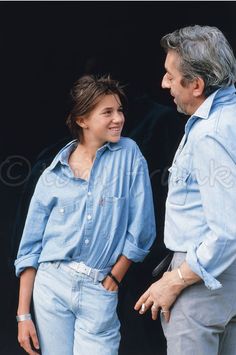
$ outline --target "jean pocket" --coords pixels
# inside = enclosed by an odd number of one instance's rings
[[[83,285],[81,289],[82,295],[80,305],[83,309],[81,321],[81,327],[85,329],[88,332],[94,334],[99,334],[104,333],[110,330],[118,327],[119,323],[116,310],[117,306],[118,298],[117,292],[109,291],[102,286],[100,282],[98,283],[88,282],[86,281]]]
[[[102,281],[98,283],[99,286],[102,290],[103,291],[109,294],[114,294],[115,296],[118,292],[118,290],[113,290],[115,291],[108,290],[103,286]]]

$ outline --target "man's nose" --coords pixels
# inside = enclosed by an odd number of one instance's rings
[[[170,84],[168,78],[167,79],[167,75],[166,73],[163,77],[161,84],[161,87],[164,89],[169,89],[170,88]]]

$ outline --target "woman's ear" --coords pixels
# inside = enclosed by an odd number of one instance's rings
[[[195,97],[199,97],[203,95],[204,90],[205,86],[204,80],[200,77],[196,77],[198,78],[194,79],[194,83],[193,94]]]
[[[88,127],[86,123],[86,119],[83,117],[78,117],[76,120],[77,126],[78,124],[81,128],[85,129],[89,128]]]

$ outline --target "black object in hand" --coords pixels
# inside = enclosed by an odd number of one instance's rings
[[[152,272],[152,276],[154,277],[158,277],[162,276],[162,275],[168,268],[171,262],[173,256],[173,252],[169,252],[161,262],[156,266]]]

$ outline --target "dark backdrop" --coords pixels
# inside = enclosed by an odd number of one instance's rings
[[[1,228],[0,232],[1,244],[0,268],[1,272],[1,328],[0,355],[21,355],[21,350],[17,347],[15,321],[17,281],[14,276],[12,265],[24,216],[19,210],[19,201],[21,201],[21,211],[27,209],[29,195],[25,197],[24,187],[32,173],[32,168],[38,160],[39,155],[46,146],[53,145],[69,134],[63,122],[69,107],[68,94],[73,82],[85,72],[101,73],[108,72],[121,81],[128,84],[126,88],[131,104],[127,117],[127,133],[138,141],[148,161],[151,173],[155,175],[156,161],[163,172],[170,161],[183,129],[183,118],[159,104],[174,107],[169,95],[160,89],[160,85],[163,68],[164,55],[159,45],[160,38],[166,33],[180,27],[198,23],[218,26],[223,32],[236,50],[235,24],[236,2],[181,2],[0,2],[0,40],[1,100],[0,111],[1,117],[0,158]],[[121,354],[134,355],[158,355],[165,354],[165,342],[158,322],[152,322],[149,315],[142,318],[135,315],[132,309],[133,303],[145,285],[151,282],[150,269],[161,256],[162,250],[157,243],[152,255],[140,269],[133,267],[127,277],[121,290],[120,316],[122,321],[122,335]],[[163,217],[164,212],[163,207],[166,190],[166,185],[159,173],[156,180],[152,180],[153,188],[160,192],[160,212],[157,216],[160,228],[160,240],[162,239]],[[44,165],[48,150],[36,172],[37,177]]]

